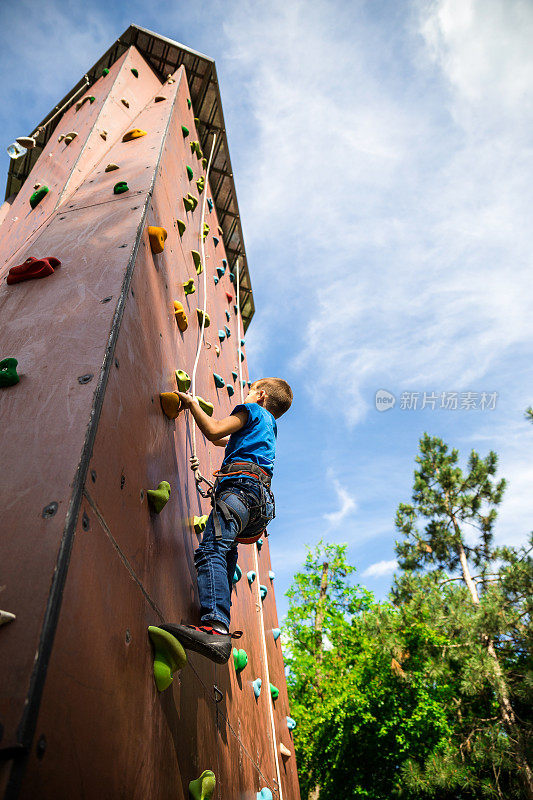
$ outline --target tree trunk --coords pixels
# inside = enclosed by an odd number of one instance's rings
[[[318,667],[316,675],[317,687],[320,696],[322,679],[320,667],[323,662],[324,647],[323,649],[323,633],[324,611],[329,581],[329,562],[324,562],[322,566],[322,573],[316,614],[314,627],[316,636],[316,656]],[[319,800],[321,788],[317,783],[314,788],[308,793],[308,800]]]

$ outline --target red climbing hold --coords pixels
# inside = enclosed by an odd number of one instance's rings
[[[233,301],[233,296],[231,293],[227,292],[225,293],[228,301],[228,303],[232,303]]]
[[[7,280],[7,284],[13,284],[32,279],[44,278],[54,273],[54,270],[61,265],[61,261],[54,257],[48,257],[40,259],[34,257],[30,257],[22,264],[11,268],[8,273]]]

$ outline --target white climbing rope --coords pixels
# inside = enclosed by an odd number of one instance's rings
[[[256,587],[257,592],[256,607],[259,613],[259,623],[261,634],[263,657],[265,668],[268,697],[268,701],[270,715],[271,731],[279,795],[279,800],[283,800],[283,796],[274,718],[273,709],[273,701],[270,694],[270,680],[263,609],[260,593],[259,567],[258,550],[257,544],[252,545],[254,552],[254,569],[257,576]],[[236,264],[236,289],[237,323],[238,356],[239,370],[239,380],[241,403],[244,401],[244,388],[242,384],[241,335],[240,283],[240,266],[238,258]]]
[[[196,398],[196,374],[202,345],[205,326],[205,320],[207,301],[207,266],[205,262],[204,230],[205,216],[205,212],[209,182],[209,176],[216,138],[216,134],[214,134],[206,172],[205,183],[203,195],[199,235],[200,245],[200,262],[203,268],[203,307],[202,320],[195,359],[191,380],[191,388],[193,397]],[[192,454],[190,459],[191,467],[194,473],[196,482],[198,487],[202,479],[206,480],[201,474],[199,468],[199,462],[197,454],[196,435],[196,423],[193,421],[192,442]]]

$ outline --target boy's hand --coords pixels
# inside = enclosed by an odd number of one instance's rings
[[[182,408],[190,409],[195,399],[192,394],[178,391],[173,392],[178,395]]]

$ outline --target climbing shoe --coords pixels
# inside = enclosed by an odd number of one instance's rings
[[[200,627],[191,625],[178,625],[169,623],[158,626],[173,635],[185,648],[197,652],[220,665],[228,662],[232,651],[231,638],[238,638],[242,635],[241,631],[223,634],[206,625]]]

